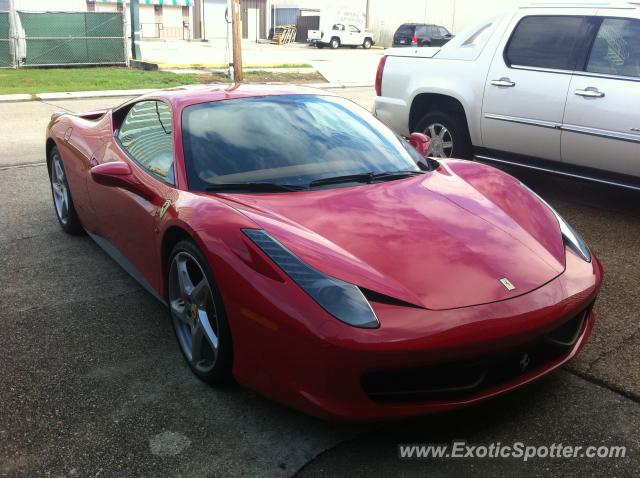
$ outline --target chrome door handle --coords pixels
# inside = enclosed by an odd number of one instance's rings
[[[585,89],[584,90],[580,89],[575,90],[575,94],[579,96],[582,96],[588,98],[601,98],[605,96],[605,93],[599,91],[597,88],[593,87],[589,87]]]
[[[517,84],[506,77],[503,77],[498,80],[492,80],[491,83],[492,85],[500,87],[513,87]]]

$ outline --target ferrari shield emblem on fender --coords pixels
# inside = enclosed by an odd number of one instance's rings
[[[167,199],[162,206],[159,211],[159,217],[162,218],[168,209],[171,204],[171,200]]]
[[[500,281],[505,288],[509,291],[511,291],[515,289],[516,288],[511,282],[508,278],[504,277],[505,278],[501,278]]]

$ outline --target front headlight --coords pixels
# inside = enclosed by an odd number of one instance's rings
[[[586,261],[591,263],[592,255],[586,243],[577,231],[552,207],[536,193],[523,183],[521,185],[543,202],[554,214],[559,224],[564,243]]]
[[[362,328],[377,328],[380,324],[368,301],[357,286],[329,276],[320,272],[308,265],[292,253],[273,237],[263,230],[251,229],[242,229],[243,233],[248,237],[290,277],[325,310],[337,319],[352,326]]]

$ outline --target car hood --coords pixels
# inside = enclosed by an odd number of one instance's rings
[[[495,169],[474,163],[448,161],[435,171],[413,178],[368,185],[280,194],[229,194],[219,195],[282,243],[303,260],[320,271],[372,291],[422,307],[437,310],[463,307],[508,299],[530,292],[557,277],[564,269],[564,247],[557,221],[550,209],[513,178]],[[506,279],[516,288],[511,291],[500,281]]]

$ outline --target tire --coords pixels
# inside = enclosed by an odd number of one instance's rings
[[[366,37],[362,45],[362,47],[365,49],[370,49],[372,45],[372,43],[371,39],[367,38]]]
[[[317,42],[316,46],[318,49],[322,49],[326,46],[325,45],[318,43]]]
[[[80,234],[83,230],[75,209],[68,183],[66,173],[61,155],[56,145],[50,151],[48,160],[51,190],[55,213],[58,221],[61,227],[66,233],[74,235]]]
[[[176,338],[182,353],[193,373],[203,381],[212,385],[221,385],[230,382],[233,359],[233,352],[231,336],[222,298],[209,264],[204,255],[192,240],[182,240],[176,244],[171,253],[167,269],[168,273],[167,281],[170,313]]]
[[[432,138],[432,145],[429,150],[429,155],[443,158],[448,157],[464,159],[472,159],[472,147],[465,118],[461,114],[453,112],[448,112],[434,111],[426,114],[417,124],[414,130],[425,134]],[[448,143],[452,143],[449,148]],[[442,127],[446,130],[444,133]]]
[[[340,45],[340,40],[337,38],[335,37],[331,39],[330,43],[330,47],[333,49],[337,49]]]

